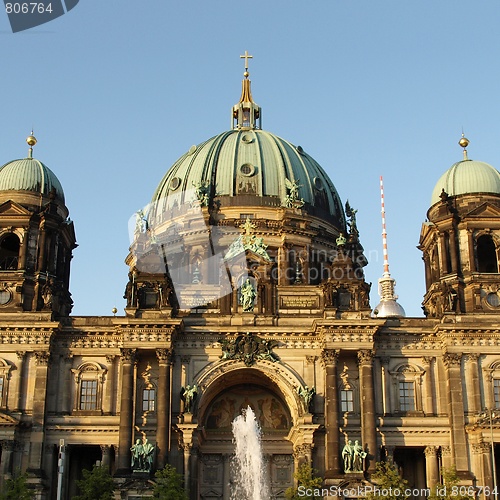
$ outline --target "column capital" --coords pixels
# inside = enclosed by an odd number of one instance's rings
[[[318,358],[317,356],[309,355],[307,355],[306,358],[306,363],[309,365],[314,365],[316,361]]]
[[[305,444],[301,444],[294,446],[293,451],[293,455],[295,459],[299,459],[301,457],[309,457],[312,455],[312,451],[314,447],[314,444],[313,444],[303,443]]]
[[[335,366],[337,362],[339,356],[340,350],[336,349],[324,349],[321,354],[322,361],[325,367],[326,366]]]
[[[358,365],[361,366],[372,366],[375,352],[376,351],[367,349],[365,350],[361,350],[357,352],[357,357]]]
[[[425,456],[428,457],[436,457],[439,447],[437,446],[429,445],[431,446],[426,446],[424,449]]]
[[[461,363],[462,355],[461,353],[450,353],[446,352],[443,356],[443,361],[445,365],[447,368],[456,367],[460,367]]]
[[[479,358],[480,354],[478,353],[467,353],[463,355],[466,362],[477,362]]]
[[[472,452],[475,454],[488,454],[491,452],[491,448],[489,444],[485,442],[480,442],[482,443],[473,443],[472,446]]]
[[[24,360],[26,356],[26,351],[16,351],[16,355],[17,357],[20,361],[24,361]]]
[[[160,348],[162,349],[156,349],[156,356],[160,364],[170,364],[172,361],[173,351],[174,350],[170,349]]]
[[[435,358],[432,356],[424,356],[421,358],[423,366],[429,366]]]
[[[48,366],[50,359],[50,352],[46,351],[35,351],[34,353],[36,360],[36,365],[39,366]]]
[[[137,357],[137,349],[123,348],[121,350],[121,359],[123,363],[129,363],[131,364],[135,362]]]
[[[107,363],[112,364],[114,361],[116,357],[116,355],[106,355],[105,360],[106,358]]]
[[[450,456],[452,455],[452,451],[450,446],[441,446],[441,452],[442,456]]]

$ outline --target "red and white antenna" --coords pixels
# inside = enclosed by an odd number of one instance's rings
[[[405,317],[405,312],[401,305],[397,302],[397,296],[395,293],[395,280],[390,276],[389,267],[385,210],[385,205],[383,183],[383,177],[380,176],[381,207],[382,225],[383,254],[384,264],[384,269],[383,276],[378,280],[379,288],[380,302],[373,312],[374,316],[382,318],[393,317]]]
[[[385,216],[384,188],[383,187],[383,178],[381,175],[380,178],[381,205],[382,229],[383,250],[384,266],[384,275],[390,275],[389,270],[388,252],[387,243],[386,221]]]

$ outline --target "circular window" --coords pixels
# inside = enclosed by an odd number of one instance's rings
[[[170,184],[170,188],[171,190],[175,190],[179,187],[181,183],[181,179],[177,177],[175,177],[171,179]]]
[[[189,150],[187,154],[190,155],[194,154],[195,150],[196,152],[197,147],[196,145],[192,145]]]
[[[323,190],[324,188],[323,182],[319,177],[315,177],[313,183],[314,181],[314,184],[315,188],[319,190]]]
[[[5,289],[1,290],[0,291],[0,305],[4,305],[10,302],[11,298],[11,292]]]
[[[246,163],[247,164],[243,164],[240,168],[240,172],[244,175],[249,177],[250,176],[254,175],[256,169],[255,168],[253,165]]]
[[[248,144],[253,142],[253,137],[251,135],[247,134],[246,134],[242,136],[242,140],[243,142]]]
[[[500,298],[497,293],[489,293],[486,298],[488,304],[493,307],[496,307],[500,306]]]

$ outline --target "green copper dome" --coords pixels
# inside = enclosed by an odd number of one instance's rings
[[[56,198],[64,203],[64,193],[61,185],[57,177],[48,167],[38,160],[29,157],[22,159],[14,160],[0,167],[0,191],[27,191],[37,193],[48,196],[50,192],[54,189]]]
[[[474,193],[487,193],[500,194],[500,174],[495,168],[488,164],[483,162],[466,159],[452,165],[441,177],[436,184],[432,193],[431,206],[440,201],[440,195],[443,189],[448,195],[453,196]]]
[[[297,147],[272,133],[254,128],[241,128],[222,133],[197,146],[192,146],[189,151],[176,161],[161,181],[151,201],[157,214],[188,203],[193,199],[193,191],[200,186],[204,188],[210,200],[217,199],[222,206],[257,206],[284,207],[290,199],[291,185],[295,185],[295,199],[308,213],[336,222],[340,227],[345,228],[345,218],[339,196],[333,184],[321,166],[299,146]]]

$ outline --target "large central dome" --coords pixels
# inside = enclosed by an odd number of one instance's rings
[[[291,184],[298,187],[297,199],[310,214],[332,219],[344,226],[344,216],[340,199],[334,186],[327,175],[318,163],[302,149],[271,133],[256,129],[238,129],[222,133],[197,146],[194,146],[173,165],[161,181],[151,201],[159,214],[190,202],[192,193],[198,186],[204,186],[208,189],[210,197],[219,199],[224,206],[266,206],[275,207],[286,206]]]
[[[149,219],[151,223],[160,223],[168,213],[190,205],[197,199],[205,206],[216,205],[222,209],[232,207],[244,207],[299,208],[310,215],[328,221],[341,232],[345,232],[346,224],[341,202],[335,187],[321,166],[300,147],[261,129],[261,109],[252,99],[249,74],[245,71],[240,100],[232,109],[233,130],[226,131],[196,146],[192,146],[169,170],[160,183],[152,199]]]

